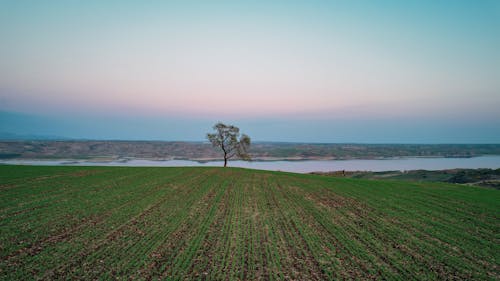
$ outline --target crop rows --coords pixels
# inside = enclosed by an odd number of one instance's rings
[[[209,280],[335,280],[339,279],[434,280],[448,279],[479,280],[498,280],[500,276],[500,194],[498,190],[437,183],[417,183],[333,178],[320,176],[226,168],[33,167],[27,166],[0,166],[0,280],[60,279]]]

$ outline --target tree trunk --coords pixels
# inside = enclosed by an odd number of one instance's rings
[[[224,167],[228,166],[227,165],[227,158],[225,155],[224,160]]]

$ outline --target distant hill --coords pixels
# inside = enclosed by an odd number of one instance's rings
[[[17,141],[15,136],[10,135],[10,140],[0,141],[0,155],[15,155],[19,158],[86,158],[103,157],[112,159],[123,158],[158,159],[185,159],[202,161],[220,159],[221,153],[212,147],[209,143],[199,142],[128,141],[78,140],[46,140],[38,139]],[[500,144],[323,144],[289,143],[257,142],[252,144],[250,152],[255,160],[318,160],[341,159],[374,159],[396,157],[472,157],[484,155],[500,155]]]
[[[52,135],[42,135],[22,134],[18,134],[6,132],[0,132],[0,141],[5,140],[15,140],[19,141],[32,140],[70,140],[71,138],[64,137]]]

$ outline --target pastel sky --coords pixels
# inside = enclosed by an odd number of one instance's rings
[[[276,141],[351,142],[500,143],[500,1],[425,0],[385,1],[366,0],[324,1],[90,1],[78,0],[48,1],[0,0],[0,133],[53,135],[76,138],[117,139],[203,140],[205,134],[216,121],[234,123],[257,140]]]

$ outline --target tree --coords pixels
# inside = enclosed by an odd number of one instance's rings
[[[232,157],[237,156],[241,159],[246,160],[251,160],[251,158],[247,151],[248,151],[251,142],[250,137],[244,134],[242,134],[240,138],[239,128],[232,125],[227,125],[220,122],[213,126],[213,129],[217,132],[212,134],[208,133],[206,138],[211,142],[213,146],[221,149],[224,154],[224,167],[228,166],[227,165],[227,161]]]

